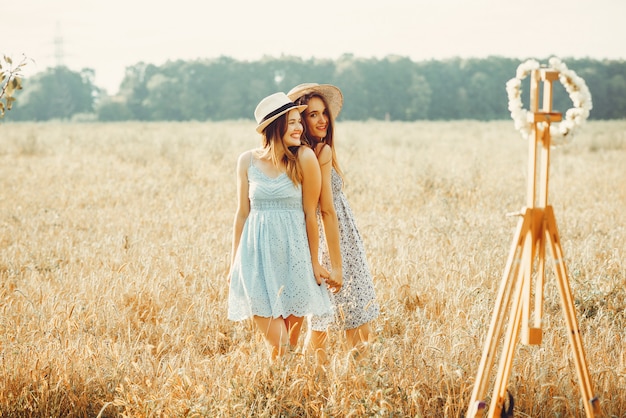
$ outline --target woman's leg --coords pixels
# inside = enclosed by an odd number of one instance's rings
[[[309,347],[315,355],[318,363],[327,363],[326,347],[328,336],[327,332],[321,331],[317,331],[311,330],[308,337],[308,343]]]
[[[303,323],[303,317],[299,317],[291,315],[284,319],[289,338],[289,343],[291,347],[295,347],[297,345],[301,331]]]
[[[285,321],[282,317],[278,318],[270,318],[254,316],[254,321],[256,325],[262,333],[271,351],[271,356],[272,360],[287,353],[289,349],[289,335]]]
[[[373,338],[373,333],[371,329],[370,323],[365,323],[358,327],[352,329],[346,330],[346,339],[348,344],[351,349],[357,349],[357,355],[364,354],[367,350],[367,345]]]

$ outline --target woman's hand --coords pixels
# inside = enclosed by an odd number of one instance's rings
[[[323,283],[323,279],[328,279],[330,275],[330,274],[327,269],[322,266],[319,262],[313,262],[313,269],[316,280],[318,285],[320,285]]]
[[[332,269],[326,281],[329,288],[333,293],[337,293],[341,289],[343,282],[343,274],[341,269]]]

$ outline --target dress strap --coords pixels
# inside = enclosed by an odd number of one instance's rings
[[[319,155],[327,144],[323,142],[317,143],[314,149],[315,154],[319,157]]]

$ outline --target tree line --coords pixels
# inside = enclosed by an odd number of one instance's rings
[[[89,68],[78,72],[62,67],[50,68],[23,81],[23,89],[15,94],[11,120],[23,121],[73,120],[123,121],[128,120],[153,121],[214,121],[238,119],[252,119],[253,109],[261,98],[276,91],[288,91],[291,87],[304,82],[330,83],[340,87],[344,94],[345,102],[340,118],[347,120],[395,120],[399,121],[472,119],[485,121],[509,118],[508,101],[505,89],[505,82],[514,76],[521,60],[495,56],[484,58],[413,61],[407,57],[361,58],[347,53],[336,60],[283,56],[279,58],[265,57],[257,61],[243,61],[223,56],[218,58],[187,61],[170,61],[160,65],[141,62],[127,68],[117,94],[111,97],[94,84],[95,72]],[[568,67],[584,79],[592,94],[593,106],[590,119],[621,119],[626,117],[626,62],[622,60],[607,60],[562,58]],[[572,104],[561,83],[555,83],[553,109],[564,113]],[[526,108],[528,101],[528,77],[523,91]],[[541,63],[549,62],[547,58],[536,58]]]

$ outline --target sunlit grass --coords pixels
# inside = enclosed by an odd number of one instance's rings
[[[526,201],[527,146],[509,122],[338,123],[338,154],[346,176],[346,191],[366,244],[382,314],[375,324],[377,338],[367,359],[355,364],[342,347],[340,336],[332,336],[330,364],[320,373],[307,355],[294,354],[283,362],[270,365],[262,340],[251,325],[226,320],[227,275],[235,201],[235,162],[239,153],[259,143],[252,121],[216,123],[8,124],[0,125],[0,410],[3,416],[323,416],[334,417],[386,416],[463,417],[470,397],[495,298],[518,219],[506,215],[520,210]],[[606,416],[626,417],[625,309],[626,305],[626,185],[623,172],[626,159],[626,122],[589,122],[572,144],[552,151],[549,193],[559,228],[592,380]],[[517,346],[510,386],[518,416],[584,416],[554,277],[548,274],[545,298],[544,336],[542,346]]]

